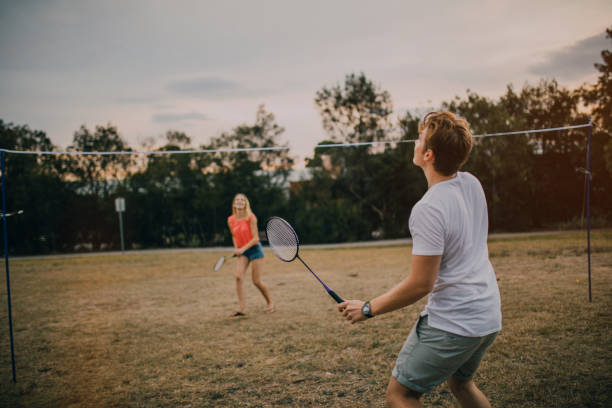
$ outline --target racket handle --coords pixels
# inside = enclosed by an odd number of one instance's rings
[[[338,296],[333,290],[329,289],[327,290],[330,296],[338,303],[342,303],[343,301],[343,299]]]

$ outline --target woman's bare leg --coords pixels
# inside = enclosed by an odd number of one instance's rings
[[[266,310],[269,312],[274,312],[274,305],[272,301],[267,287],[261,280],[262,267],[261,263],[262,259],[260,258],[251,261],[252,267],[252,279],[253,283],[259,290],[265,299],[267,306]]]
[[[244,256],[241,256],[237,258],[235,274],[236,285],[236,289],[238,301],[238,308],[237,312],[245,313],[246,306],[245,302],[244,285],[244,279],[247,268],[249,262],[248,258]]]

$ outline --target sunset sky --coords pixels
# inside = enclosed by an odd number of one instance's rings
[[[83,124],[92,130],[97,125],[115,124],[123,138],[136,150],[145,139],[162,137],[167,130],[185,131],[192,139],[194,148],[241,124],[253,124],[258,105],[264,104],[286,130],[283,136],[297,157],[311,156],[313,147],[326,137],[313,99],[317,90],[343,83],[346,74],[364,72],[374,83],[391,94],[396,118],[408,110],[419,113],[468,90],[497,99],[511,82],[517,89],[527,82],[534,84],[541,78],[555,78],[565,87],[573,88],[598,76],[593,64],[601,61],[600,51],[612,48],[610,40],[605,38],[605,29],[612,26],[612,0],[564,1],[433,1],[429,2],[336,0],[291,1],[287,0],[219,1],[98,1],[14,1],[0,0],[0,120],[45,131],[55,145],[63,149],[71,143],[74,132]]]

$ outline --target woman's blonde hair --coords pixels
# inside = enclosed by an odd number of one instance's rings
[[[236,209],[234,205],[234,203],[237,197],[239,196],[243,196],[246,202],[246,209],[247,215],[253,214],[252,213],[250,203],[246,195],[242,193],[239,193],[235,195],[232,201],[232,213],[235,217],[236,213]]]
[[[458,171],[467,160],[472,149],[473,141],[468,122],[464,119],[459,117],[451,112],[444,111],[440,112],[429,112],[418,125],[419,133],[426,130],[425,139],[425,151],[431,149],[434,154],[434,169],[440,173],[447,176],[451,175]]]

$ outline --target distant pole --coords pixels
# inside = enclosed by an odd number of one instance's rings
[[[5,152],[3,149],[0,153],[1,170],[2,208],[3,222],[4,244],[6,275],[8,310],[10,341],[11,358],[13,383],[16,383],[16,372],[14,348],[13,328],[12,321],[11,293],[10,286],[9,260],[8,251],[8,239],[7,222],[6,201],[5,178]]]
[[[123,227],[122,215],[122,212],[120,212],[119,215],[120,232],[121,240],[121,248],[123,254],[125,250],[124,242]]]
[[[591,155],[591,148],[592,126],[592,119],[589,119],[588,135],[587,158],[586,168],[587,182],[586,192],[587,232],[587,246],[588,268],[588,288],[589,302],[592,302],[591,279],[591,256],[590,233],[590,193],[591,171],[591,165],[590,161]]]
[[[123,223],[122,218],[122,214],[125,210],[125,199],[120,197],[115,199],[115,205],[117,213],[118,213],[120,229],[120,232],[121,250],[123,254],[125,250],[124,242]]]

